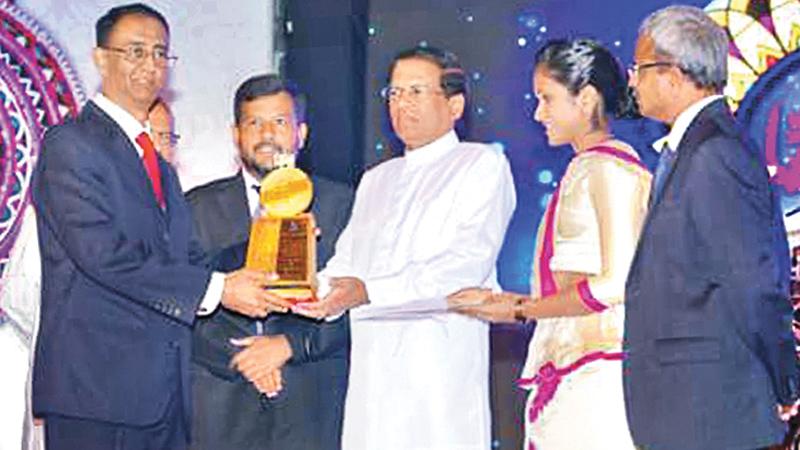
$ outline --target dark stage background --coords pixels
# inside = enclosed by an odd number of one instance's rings
[[[527,292],[536,229],[547,200],[573,154],[569,148],[549,148],[542,127],[530,120],[536,102],[531,93],[532,59],[537,49],[550,38],[585,37],[597,39],[613,50],[625,66],[631,62],[639,23],[650,12],[673,3],[665,0],[548,0],[528,1],[506,0],[353,0],[349,1],[307,0],[287,2],[284,14],[288,23],[285,38],[287,55],[282,65],[283,72],[300,83],[310,96],[311,145],[303,160],[312,171],[356,185],[362,171],[402,151],[392,133],[379,91],[386,83],[386,70],[395,52],[416,45],[432,45],[456,52],[468,72],[471,84],[468,113],[461,139],[492,143],[503,148],[511,163],[517,191],[517,207],[499,259],[500,282],[507,290]],[[492,383],[495,448],[514,449],[521,447],[521,424],[524,393],[513,387],[525,354],[531,329],[510,326],[492,328]],[[662,126],[648,120],[616,121],[614,134],[632,144],[651,168],[656,162],[649,144],[667,131]],[[770,13],[768,1],[748,1],[747,13],[755,17]],[[705,8],[710,2],[706,0],[680,2]],[[725,8],[729,2],[716,1]]]

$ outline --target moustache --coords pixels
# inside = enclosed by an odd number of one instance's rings
[[[269,151],[273,153],[287,153],[281,146],[273,142],[269,141],[259,142],[254,148],[254,151],[258,152],[265,151]]]

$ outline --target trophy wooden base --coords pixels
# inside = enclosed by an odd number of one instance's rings
[[[281,218],[262,216],[253,221],[247,253],[246,267],[265,271],[277,274],[279,278],[268,285],[267,290],[294,303],[316,301],[316,246],[315,223],[311,213],[304,213],[293,217]]]

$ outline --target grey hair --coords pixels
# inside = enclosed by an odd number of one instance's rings
[[[698,88],[705,89],[711,88],[718,92],[722,92],[727,80],[727,56],[729,45],[727,33],[708,16],[703,10],[696,7],[681,5],[676,5],[661,9],[651,14],[644,20],[639,29],[639,37],[647,36],[654,41],[656,54],[667,58],[678,66],[695,84]]]

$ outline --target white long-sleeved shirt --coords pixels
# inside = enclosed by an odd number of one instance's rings
[[[496,287],[495,264],[516,201],[509,165],[503,154],[483,144],[460,142],[452,131],[433,142],[380,165],[366,173],[358,189],[351,219],[337,242],[335,254],[320,275],[322,296],[331,276],[357,276],[366,283],[370,303],[350,311],[352,338],[350,379],[345,409],[343,449],[396,449],[487,450],[490,445],[490,413],[488,389],[489,359],[488,325],[477,320],[448,312],[415,319],[374,318],[370,311],[380,307],[443,297],[461,288],[475,286]]]

